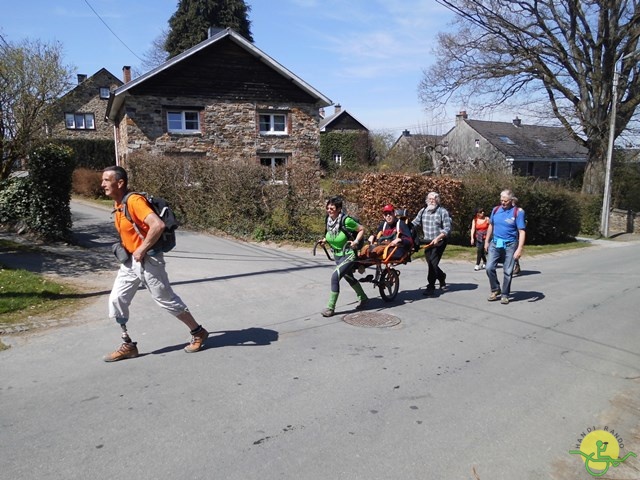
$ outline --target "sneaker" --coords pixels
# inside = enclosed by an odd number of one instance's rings
[[[481,269],[485,269],[486,266],[483,262],[481,265]]]
[[[321,312],[321,315],[324,317],[332,317],[334,314],[334,310],[329,308],[327,308]]]
[[[490,301],[496,301],[499,299],[501,295],[501,291],[499,290],[491,292],[491,293],[487,300]]]
[[[184,348],[184,351],[188,353],[194,353],[202,349],[209,335],[209,331],[208,333],[202,326],[199,331],[195,334],[193,334],[189,345]]]
[[[481,265],[475,265],[474,270],[475,271],[479,271],[481,267],[479,266]]]
[[[427,287],[423,293],[424,296],[433,296],[435,293],[435,287],[433,286],[427,286]]]
[[[443,273],[443,276],[441,280],[439,280],[439,285],[441,290],[445,290],[447,289],[446,278],[446,274]]]
[[[137,347],[137,342],[123,342],[118,349],[111,353],[103,357],[104,362],[113,362],[118,361],[123,359],[134,358],[139,355]]]
[[[369,299],[367,298],[363,298],[365,299],[361,299],[354,309],[358,310],[362,310],[366,308],[366,305]]]
[[[500,303],[504,305],[509,304],[509,298],[506,296],[502,296]]]

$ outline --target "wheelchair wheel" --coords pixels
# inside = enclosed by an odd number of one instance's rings
[[[388,302],[393,300],[396,296],[398,292],[399,288],[399,272],[393,268],[389,268],[382,272],[382,274],[378,284],[380,294],[383,300]]]

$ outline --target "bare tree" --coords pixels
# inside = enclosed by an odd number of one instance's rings
[[[436,50],[437,62],[425,72],[419,87],[420,98],[427,107],[440,107],[454,99],[473,107],[493,108],[509,104],[528,105],[533,108],[545,107],[549,117],[555,117],[574,139],[589,150],[582,191],[596,195],[603,191],[606,153],[609,132],[608,121],[612,106],[614,72],[617,67],[619,74],[617,113],[614,130],[616,139],[629,125],[640,103],[640,75],[637,50],[640,31],[640,0],[436,0],[457,14],[456,31],[440,34]]]
[[[151,48],[144,53],[141,66],[144,72],[151,70],[157,67],[167,61],[169,55],[164,48],[168,34],[168,30],[163,30],[157,38],[153,40]]]
[[[8,177],[14,165],[25,159],[28,153],[37,142],[46,135],[47,114],[52,102],[71,86],[71,68],[62,64],[62,46],[58,43],[48,44],[37,41],[25,40],[16,44],[7,43],[0,35],[0,180]]]

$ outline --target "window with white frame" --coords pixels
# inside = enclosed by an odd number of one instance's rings
[[[549,178],[557,178],[557,173],[558,163],[556,162],[550,162],[549,165]]]
[[[341,153],[337,152],[334,152],[333,155],[333,160],[336,165],[341,166],[342,166],[342,157]]]
[[[93,113],[65,113],[65,126],[67,129],[84,130],[95,130],[95,117]]]
[[[200,133],[200,112],[196,110],[167,110],[167,128],[169,133]]]
[[[279,184],[286,183],[287,177],[286,173],[287,157],[285,156],[260,156],[260,164],[264,167],[268,168],[270,172],[271,179],[271,183],[275,183]]]
[[[110,94],[110,89],[107,87],[100,87],[99,92],[100,98],[103,99],[108,99]]]
[[[259,128],[260,134],[273,135],[284,135],[288,133],[287,128],[287,115],[283,113],[259,113]]]

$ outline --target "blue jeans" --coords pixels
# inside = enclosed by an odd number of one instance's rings
[[[513,271],[515,263],[514,254],[518,246],[518,242],[514,241],[510,243],[505,244],[505,248],[497,248],[493,241],[489,243],[488,257],[486,267],[486,273],[489,279],[491,291],[494,292],[501,291],[503,296],[508,296],[510,292]],[[499,283],[496,270],[497,266],[499,262],[503,263],[503,278],[502,289]]]

